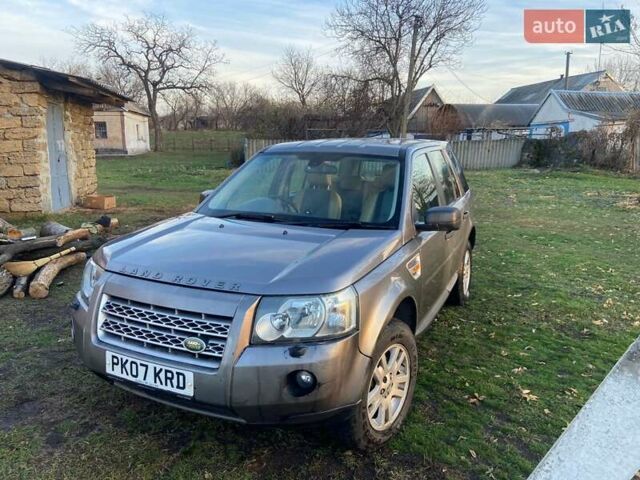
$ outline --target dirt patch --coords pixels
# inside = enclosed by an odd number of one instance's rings
[[[35,417],[39,416],[44,409],[44,404],[38,400],[26,400],[11,407],[0,413],[0,429],[7,431],[19,425],[28,423]]]
[[[640,209],[640,194],[631,194],[629,195],[623,195],[621,200],[619,200],[616,204],[617,207],[627,209]]]

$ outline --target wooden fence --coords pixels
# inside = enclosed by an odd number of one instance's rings
[[[522,148],[525,142],[525,138],[508,138],[510,139],[492,140],[462,141],[452,141],[451,145],[457,157],[460,161],[465,169],[472,170],[510,168],[518,164],[520,160]],[[270,145],[286,142],[292,140],[278,139],[245,139],[244,151],[245,153],[245,159],[249,159],[256,153],[262,149]]]

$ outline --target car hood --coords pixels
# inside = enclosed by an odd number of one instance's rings
[[[126,236],[104,246],[103,253],[107,271],[155,281],[208,289],[261,295],[272,294],[316,294],[334,292],[353,284],[381,263],[401,246],[401,232],[397,230],[338,230],[213,218],[193,213],[159,223],[134,234]]]

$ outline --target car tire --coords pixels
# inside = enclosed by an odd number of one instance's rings
[[[381,334],[376,345],[363,389],[361,400],[353,409],[352,414],[342,426],[341,431],[343,439],[349,445],[360,450],[368,450],[379,447],[397,433],[406,417],[412,403],[417,375],[417,349],[414,334],[407,324],[397,319],[392,319]]]
[[[467,244],[462,260],[458,269],[458,278],[454,287],[450,293],[448,300],[448,303],[459,306],[464,306],[470,298],[470,284],[472,276],[472,248],[470,243]]]

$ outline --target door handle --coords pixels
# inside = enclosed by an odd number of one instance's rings
[[[463,213],[463,217],[467,217],[468,216],[470,212],[468,211],[464,211]]]

